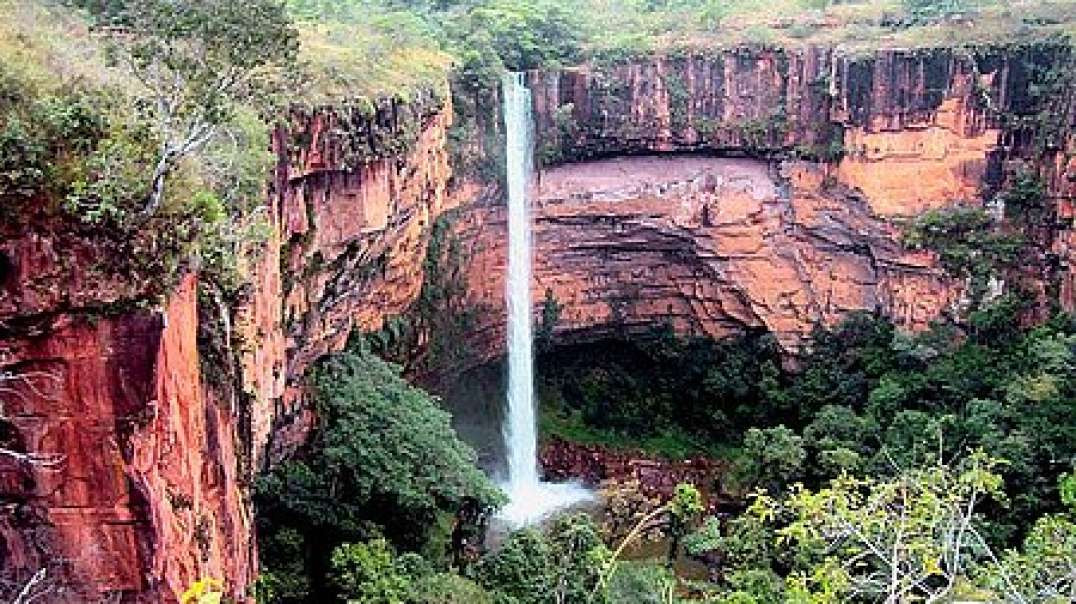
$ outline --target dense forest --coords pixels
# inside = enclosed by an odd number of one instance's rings
[[[681,484],[659,499],[614,484],[606,508],[593,513],[571,512],[485,543],[491,519],[506,497],[479,467],[476,451],[458,437],[442,398],[424,388],[440,370],[453,378],[474,310],[458,306],[459,275],[440,260],[459,251],[435,235],[426,257],[424,284],[408,316],[394,317],[379,331],[354,330],[344,351],[317,360],[303,380],[317,422],[303,446],[259,471],[252,484],[260,571],[249,592],[259,601],[442,604],[881,602],[942,601],[1068,602],[1076,599],[1076,323],[1028,272],[1056,220],[1042,176],[1028,168],[972,204],[925,212],[900,224],[903,246],[931,255],[966,288],[963,304],[915,333],[877,312],[849,312],[839,323],[816,326],[803,350],[790,354],[764,329],[719,339],[657,323],[641,330],[618,325],[591,341],[557,340],[558,300],[548,298],[539,320],[537,363],[541,438],[661,460],[707,458],[724,468],[706,484]],[[260,205],[273,162],[268,124],[290,112],[342,105],[368,117],[381,98],[434,106],[449,97],[457,117],[448,134],[454,178],[496,183],[503,168],[495,153],[474,154],[474,139],[496,147],[498,90],[504,72],[625,63],[635,58],[732,46],[835,45],[863,53],[877,46],[991,48],[1014,39],[1066,45],[1076,19],[1072,2],[1039,2],[1013,7],[1003,0],[911,0],[872,2],[801,0],[79,0],[62,2],[0,0],[0,228],[9,233],[28,221],[66,221],[72,231],[101,242],[103,270],[162,296],[190,269],[200,273],[199,309],[215,318],[244,294],[243,276],[272,230]],[[217,320],[200,336],[207,379],[234,380],[220,335],[231,325]],[[185,602],[220,602],[214,577],[190,586]],[[1005,213],[1000,227],[984,203],[999,200]],[[102,305],[101,316],[126,310],[122,301]],[[411,365],[420,342],[427,353],[420,366]],[[88,39],[64,34],[87,24]],[[352,162],[368,159],[358,144]]]

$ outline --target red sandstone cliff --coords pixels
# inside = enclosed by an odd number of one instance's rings
[[[0,457],[0,552],[5,570],[23,576],[42,566],[67,583],[59,602],[120,594],[129,601],[170,601],[194,578],[222,577],[237,600],[254,575],[254,541],[246,485],[255,470],[300,444],[312,418],[302,401],[303,374],[316,359],[343,346],[352,329],[377,329],[387,318],[406,312],[422,287],[424,259],[432,222],[447,209],[460,206],[453,231],[469,257],[467,299],[485,309],[468,340],[479,360],[500,354],[503,326],[504,217],[501,207],[479,199],[478,186],[453,183],[446,147],[452,108],[437,95],[409,104],[385,101],[369,113],[328,110],[295,114],[273,136],[278,163],[268,204],[275,231],[259,258],[243,268],[251,278],[245,297],[227,318],[238,374],[202,375],[195,276],[189,275],[159,303],[136,283],[104,278],[90,270],[103,251],[75,235],[31,229],[0,243],[0,369],[39,376],[1,393],[4,446],[50,463]],[[767,328],[791,351],[817,322],[831,323],[851,309],[878,309],[909,328],[920,327],[950,306],[959,290],[923,255],[902,251],[893,219],[995,186],[1007,158],[1020,157],[1042,167],[1059,212],[1050,245],[1060,302],[1074,308],[1076,246],[1072,226],[1076,142],[1037,156],[978,102],[984,90],[1003,109],[1019,94],[1019,65],[1000,59],[974,66],[949,52],[911,53],[887,51],[865,59],[810,48],[786,53],[735,50],[718,57],[639,62],[602,71],[584,69],[532,76],[541,147],[547,159],[574,163],[544,172],[537,196],[535,298],[539,303],[548,287],[564,307],[561,336],[588,339],[617,324],[640,325],[671,318],[682,330],[720,335],[745,328]],[[671,155],[647,159],[595,159],[686,151],[751,156],[738,161]],[[785,160],[792,156],[828,158],[835,141],[846,153],[833,165]]]
[[[228,576],[230,584],[242,587],[253,580],[255,567],[251,512],[238,470],[237,413],[201,380],[197,342],[196,278],[187,276],[162,308],[97,319],[75,315],[56,317],[43,334],[4,340],[0,352],[8,370],[19,376],[2,395],[4,414],[10,424],[7,447],[35,456],[34,461],[0,454],[0,473],[5,511],[0,520],[0,541],[5,570],[25,578],[38,569],[47,569],[52,601],[75,602],[118,596],[124,601],[167,602],[197,578]]]
[[[823,170],[811,164],[788,162],[778,171],[758,160],[646,156],[564,165],[545,172],[535,196],[535,256],[533,298],[541,302],[548,290],[564,308],[556,331],[563,337],[588,340],[616,328],[644,327],[668,321],[680,331],[719,337],[755,328],[773,332],[786,350],[798,350],[815,324],[833,324],[851,310],[878,310],[909,329],[921,328],[953,304],[960,290],[924,255],[902,251],[895,226],[874,214],[865,198],[839,185],[823,185]],[[457,235],[469,246],[471,300],[483,308],[472,344],[483,351],[482,360],[502,355],[504,336],[504,277],[507,239],[504,206],[488,205],[466,211],[457,224]]]

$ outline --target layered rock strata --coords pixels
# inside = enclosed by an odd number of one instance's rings
[[[878,311],[910,329],[920,329],[955,302],[959,289],[924,255],[902,250],[895,226],[873,214],[864,197],[838,185],[825,186],[822,169],[808,163],[786,163],[782,167],[757,160],[656,156],[612,159],[557,167],[543,173],[534,195],[534,299],[540,303],[549,295],[563,308],[556,329],[563,337],[594,338],[613,330],[643,328],[668,321],[681,332],[720,337],[754,328],[771,331],[786,350],[798,350],[815,325],[831,325],[852,310]],[[472,345],[490,359],[504,353],[505,208],[491,204],[464,212],[456,224],[458,236],[468,247],[471,302],[483,307]]]
[[[76,316],[58,317],[44,334],[0,343],[0,354],[9,377],[2,388],[5,450],[0,456],[0,487],[5,508],[0,520],[0,556],[9,579],[24,580],[44,568],[48,602],[88,602],[106,599],[146,602],[170,601],[193,581],[205,577],[226,577],[238,597],[255,577],[252,513],[242,485],[236,408],[202,382],[199,363],[196,279],[188,275],[162,308],[97,319]]]

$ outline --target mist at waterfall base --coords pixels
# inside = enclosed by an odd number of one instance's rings
[[[592,494],[578,484],[542,482],[539,477],[537,451],[536,414],[534,401],[533,310],[531,291],[532,239],[528,192],[531,180],[533,122],[531,114],[531,95],[521,74],[508,74],[503,83],[508,201],[509,259],[506,291],[508,314],[508,378],[507,411],[502,430],[506,448],[507,464],[507,481],[502,485],[510,501],[498,514],[498,518],[514,528],[539,521],[553,512],[592,499]]]

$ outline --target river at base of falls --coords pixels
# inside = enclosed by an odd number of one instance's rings
[[[510,502],[498,512],[496,518],[512,528],[536,524],[549,517],[555,512],[587,508],[595,503],[594,494],[583,486],[575,483],[553,483],[542,481],[519,485],[514,489],[509,485],[503,485]]]

